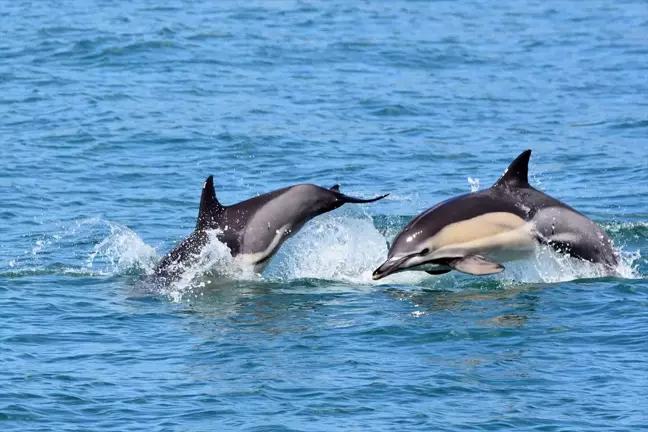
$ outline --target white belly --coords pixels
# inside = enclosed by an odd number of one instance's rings
[[[272,256],[286,238],[287,234],[291,232],[291,225],[285,225],[277,230],[270,244],[263,251],[238,255],[235,259],[236,263],[241,265],[254,267],[254,272],[261,273],[266,268],[269,263]]]

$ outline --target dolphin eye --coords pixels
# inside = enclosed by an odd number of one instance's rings
[[[423,249],[420,253],[420,255],[424,255],[428,254],[430,250],[428,249],[430,248],[427,248]]]

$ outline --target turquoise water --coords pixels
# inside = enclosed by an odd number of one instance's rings
[[[0,430],[205,431],[464,430],[635,431],[648,425],[648,282],[648,151],[648,7],[644,1],[604,2],[366,1],[164,2],[63,1],[3,2],[0,6],[0,309]],[[478,278],[452,273],[438,278],[409,272],[373,283],[370,272],[386,257],[387,243],[413,216],[443,199],[490,185],[523,149],[532,147],[531,183],[580,210],[605,227],[624,257],[620,277],[599,277],[596,269],[542,251],[527,261],[509,265],[502,275]],[[213,173],[219,198],[225,205],[293,183],[341,184],[343,192],[364,197],[390,192],[388,199],[362,207],[349,205],[314,220],[285,245],[262,276],[232,271],[225,280],[196,267],[181,281],[162,290],[144,281],[159,258],[193,229],[202,182]],[[217,266],[228,263],[221,246],[211,244]]]

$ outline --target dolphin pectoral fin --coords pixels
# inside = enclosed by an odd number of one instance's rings
[[[460,272],[473,275],[486,275],[499,273],[505,270],[503,265],[486,261],[483,257],[475,255],[471,255],[463,258],[458,258],[450,261],[448,264],[451,268]]]
[[[329,188],[329,190],[336,192],[340,192],[340,184],[335,184],[335,185]]]
[[[339,195],[343,200],[346,203],[368,203],[377,201],[382,199],[388,196],[390,194],[385,194],[374,198],[368,199],[364,199],[353,197],[340,193]]]
[[[440,275],[445,274],[453,270],[451,269],[442,269],[440,270],[426,270],[425,272],[431,275]]]

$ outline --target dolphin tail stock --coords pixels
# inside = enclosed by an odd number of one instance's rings
[[[213,181],[213,177],[211,174],[204,183],[200,202],[199,212],[197,220],[196,229],[208,229],[213,227],[217,221],[219,215],[224,208],[216,197]]]

